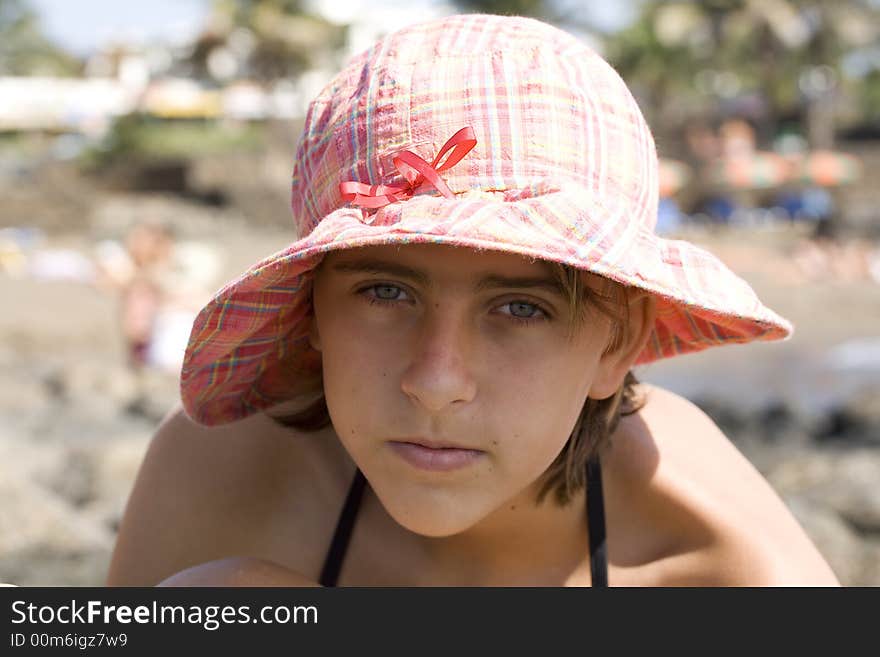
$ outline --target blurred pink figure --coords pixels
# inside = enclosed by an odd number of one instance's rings
[[[133,368],[139,370],[149,363],[150,346],[153,338],[156,319],[164,302],[167,285],[163,282],[172,267],[173,238],[169,229],[159,223],[145,222],[134,225],[125,237],[125,257],[110,263],[102,263],[100,286],[117,291],[120,296],[120,325],[125,345],[127,363]]]
[[[156,318],[163,301],[163,287],[161,280],[166,270],[170,268],[171,253],[173,242],[170,230],[158,224],[143,223],[135,226],[127,235],[126,246],[134,267],[131,279],[122,291],[121,318],[123,335],[127,346],[128,363],[137,370],[147,364],[150,344]]]

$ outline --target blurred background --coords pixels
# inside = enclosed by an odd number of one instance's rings
[[[121,3],[110,0],[0,0],[0,424],[0,580],[23,585],[101,585],[122,509],[152,431],[177,399],[177,373],[193,316],[221,284],[293,239],[288,200],[291,161],[307,103],[350,56],[407,23],[456,12],[510,13],[540,17],[575,34],[604,54],[630,85],[655,133],[661,162],[659,233],[704,245],[753,285],[766,303],[796,324],[796,335],[787,342],[730,346],[640,368],[639,377],[682,393],[705,409],[778,491],[846,585],[880,585],[880,182],[874,172],[880,170],[880,0],[723,0],[659,2],[647,0],[384,0],[157,0]]]

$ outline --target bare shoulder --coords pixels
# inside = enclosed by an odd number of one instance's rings
[[[297,520],[308,516],[297,508],[320,500],[322,495],[333,496],[334,473],[328,471],[331,462],[322,455],[317,442],[277,425],[261,414],[226,425],[210,428],[194,423],[178,406],[167,415],[155,433],[135,481],[120,527],[107,579],[108,585],[153,585],[193,565],[233,555],[249,555],[260,558],[296,560],[296,550],[265,540],[268,535],[291,538],[284,533],[270,531],[281,516],[289,532],[296,532]]]
[[[609,499],[620,499],[621,510],[639,513],[656,536],[664,537],[649,566],[641,570],[653,585],[837,585],[837,578],[773,488],[705,413],[687,399],[658,386],[640,384],[645,403],[639,412],[624,418],[604,461]],[[613,509],[609,503],[609,554],[614,558],[611,528]]]

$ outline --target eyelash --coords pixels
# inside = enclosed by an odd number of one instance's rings
[[[524,326],[530,325],[549,320],[550,316],[549,312],[539,304],[529,301],[515,300],[501,305],[505,306],[515,304],[521,304],[533,307],[539,311],[542,316],[526,318],[509,315],[509,318],[515,323]],[[390,306],[396,305],[402,301],[391,299],[382,299],[365,293],[380,287],[389,287],[404,291],[400,286],[380,283],[364,287],[358,290],[357,293],[365,298],[371,305]]]

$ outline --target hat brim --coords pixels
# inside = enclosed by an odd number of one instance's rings
[[[656,323],[636,365],[725,344],[789,338],[793,331],[791,323],[763,305],[750,285],[709,252],[685,241],[664,239],[627,218],[626,207],[599,207],[587,191],[576,187],[513,201],[500,201],[489,193],[451,199],[425,195],[382,208],[368,225],[360,208],[342,208],[323,218],[309,235],[257,263],[221,289],[195,318],[181,373],[181,397],[187,414],[201,424],[212,425],[235,421],[286,399],[265,382],[279,378],[281,363],[292,349],[302,349],[304,320],[310,312],[311,273],[328,251],[376,245],[431,243],[510,253],[567,264],[652,293],[657,297]]]

